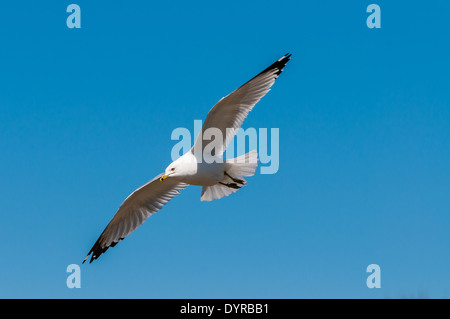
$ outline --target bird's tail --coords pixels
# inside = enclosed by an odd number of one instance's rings
[[[219,183],[212,186],[205,186],[202,188],[201,201],[210,201],[221,198],[235,192],[247,183],[243,177],[245,176],[253,176],[258,165],[258,155],[256,149],[246,154],[232,159],[226,160],[226,169],[224,177]]]

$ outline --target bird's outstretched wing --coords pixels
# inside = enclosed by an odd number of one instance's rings
[[[203,133],[209,128],[217,128],[222,132],[223,142],[219,147],[215,149],[215,156],[221,156],[249,113],[259,100],[269,91],[275,80],[281,73],[286,63],[290,60],[291,54],[287,54],[253,78],[230,94],[219,101],[210,111],[207,116],[201,131],[191,151],[194,154],[203,154],[204,147],[212,141],[203,139]]]
[[[144,223],[147,218],[161,209],[164,205],[189,185],[187,184],[178,182],[171,179],[166,179],[163,183],[159,179],[164,174],[160,174],[152,180],[136,190],[132,194],[127,197],[108,225],[106,227],[87,255],[83,262],[84,263],[92,253],[91,262],[96,259],[110,247],[114,247],[119,242],[129,235],[141,225]]]

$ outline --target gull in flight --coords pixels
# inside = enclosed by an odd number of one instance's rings
[[[84,259],[83,263],[91,256],[90,263],[106,251],[109,247],[113,247],[143,224],[147,218],[158,211],[169,201],[189,185],[202,186],[201,201],[208,201],[221,198],[235,192],[246,184],[244,176],[253,176],[257,167],[258,157],[256,150],[233,159],[222,160],[223,153],[248,114],[256,104],[270,89],[292,55],[287,54],[240,87],[219,101],[209,112],[192,149],[170,164],[164,172],[136,190],[127,197]],[[221,135],[220,141],[214,140],[215,147],[208,153],[206,149],[210,141],[205,133],[212,130],[216,132],[215,136]]]

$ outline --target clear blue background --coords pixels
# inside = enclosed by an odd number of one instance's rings
[[[373,1],[381,6],[381,30],[366,27],[368,1],[169,1],[80,1],[82,29],[68,29],[66,8],[72,1],[4,1],[0,2],[0,298],[446,298],[450,297],[450,89],[449,1]],[[251,112],[243,127],[280,128],[280,165],[278,174],[249,177],[248,186],[231,196],[211,203],[200,202],[200,187],[189,187],[131,235],[91,264],[81,265],[81,289],[66,288],[67,265],[80,263],[127,195],[163,170],[170,163],[171,131],[179,126],[193,130],[193,119],[204,119],[212,105],[287,52],[294,56],[269,94]],[[373,262],[381,266],[381,289],[366,288],[366,267]]]

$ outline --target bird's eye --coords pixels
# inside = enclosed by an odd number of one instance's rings
[[[171,168],[171,171],[174,171],[175,169],[176,168]]]

